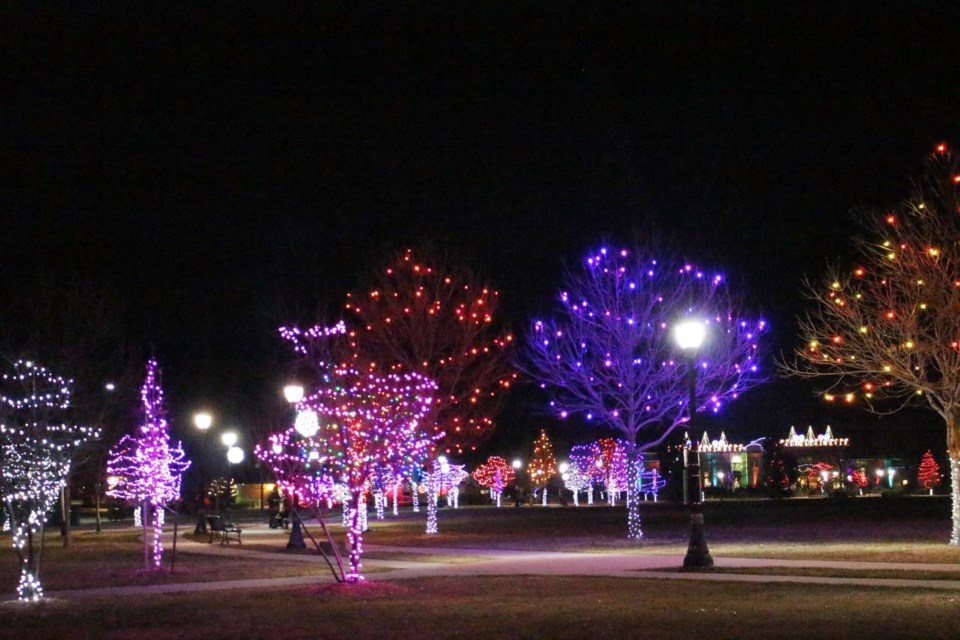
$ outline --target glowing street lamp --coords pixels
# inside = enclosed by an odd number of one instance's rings
[[[707,546],[704,529],[704,517],[702,511],[702,491],[700,470],[699,449],[691,456],[691,451],[684,447],[684,463],[688,487],[685,497],[690,508],[691,533],[687,553],[683,562],[683,567],[712,567],[714,563]],[[696,397],[696,380],[697,374],[696,355],[706,336],[706,325],[700,320],[686,320],[674,326],[674,337],[678,346],[687,355],[688,361],[689,392],[688,407],[688,430],[691,430],[697,406]]]
[[[211,414],[204,412],[199,412],[193,415],[194,424],[197,429],[201,431],[205,431],[209,429],[213,420]]]
[[[289,384],[283,387],[283,395],[287,402],[291,404],[296,404],[300,402],[304,395],[304,386],[297,384]]]
[[[244,452],[240,447],[234,446],[230,446],[227,451],[226,456],[228,461],[232,464],[238,464],[243,462],[245,456]]]
[[[238,436],[236,432],[232,431],[228,431],[221,434],[221,441],[223,445],[229,448],[234,447],[238,440]]]

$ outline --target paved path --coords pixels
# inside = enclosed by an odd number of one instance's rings
[[[457,563],[364,559],[364,567],[376,572],[369,574],[370,581],[393,581],[429,577],[520,575],[594,576],[640,579],[767,583],[782,583],[946,590],[960,592],[960,564],[887,563],[883,562],[848,562],[714,557],[716,567],[725,569],[738,568],[814,568],[886,571],[956,573],[957,580],[932,580],[908,578],[850,578],[681,571],[682,559],[680,555],[524,551],[465,548],[435,548],[365,545],[365,551],[438,556],[468,556],[473,561]],[[67,599],[250,589],[282,588],[335,582],[330,574],[316,576],[256,579],[140,586],[119,586],[49,592],[49,597]],[[182,538],[178,541],[178,553],[230,556],[299,562],[324,562],[319,556],[299,554],[279,555],[275,552],[239,548],[234,545],[209,544]],[[264,541],[276,542],[278,534],[263,527],[244,527],[244,538],[247,542]],[[172,539],[164,543],[169,550]]]

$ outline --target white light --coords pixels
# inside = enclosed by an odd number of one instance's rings
[[[447,462],[443,462],[440,467],[442,474],[446,474],[450,472],[450,466]]]
[[[315,450],[311,450],[308,455],[309,459],[314,461],[319,460],[320,456],[319,451]]]
[[[706,331],[706,327],[703,322],[692,320],[687,320],[675,326],[674,333],[675,339],[679,347],[684,350],[695,350],[700,347],[705,337]]]
[[[283,394],[288,403],[294,404],[300,402],[304,395],[304,386],[297,384],[288,384],[283,389]]]
[[[282,453],[283,449],[283,447],[279,444],[273,444],[272,449],[273,453],[278,454]]]
[[[512,463],[512,467],[515,469],[519,470],[522,466],[522,461],[519,459],[515,459]]]
[[[563,474],[567,472],[569,468],[569,464],[567,462],[563,462],[559,464],[558,469],[561,474]]]
[[[194,424],[199,430],[204,431],[208,429],[212,424],[212,417],[209,413],[201,412],[194,415]]]
[[[443,465],[448,463],[448,459],[445,456],[441,455],[437,459],[440,464]]]
[[[221,440],[224,445],[231,448],[235,446],[238,440],[238,437],[236,433],[231,431],[227,431],[229,432],[224,432],[221,436]]]
[[[294,424],[296,432],[306,438],[310,438],[316,434],[320,428],[318,414],[312,410],[305,410],[298,413]]]
[[[115,390],[116,388],[115,384],[111,382],[107,382],[104,387],[106,391],[110,391],[111,392]]]
[[[227,451],[227,459],[230,463],[235,464],[241,463],[244,459],[244,451],[240,448],[235,446],[231,446]]]

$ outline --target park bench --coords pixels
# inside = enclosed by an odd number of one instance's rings
[[[207,521],[209,526],[210,536],[209,542],[212,543],[215,534],[219,534],[221,545],[230,542],[233,536],[237,543],[241,545],[241,534],[242,530],[233,523],[225,520],[220,516],[207,516]]]

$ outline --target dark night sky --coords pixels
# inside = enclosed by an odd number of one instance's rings
[[[876,5],[742,3],[664,9],[660,3],[551,3],[385,10],[277,8],[116,12],[110,9],[6,6],[0,11],[3,90],[0,144],[5,185],[0,191],[0,290],[10,304],[38,269],[109,282],[126,299],[130,335],[163,362],[173,415],[183,418],[203,403],[242,427],[249,405],[276,380],[263,372],[285,355],[273,329],[283,321],[313,319],[305,310],[335,307],[347,289],[392,250],[408,244],[434,243],[461,251],[502,290],[505,314],[516,329],[549,304],[562,269],[604,238],[627,240],[654,226],[702,263],[720,265],[774,323],[777,351],[792,344],[800,278],[843,256],[852,227],[849,211],[860,205],[888,206],[903,197],[926,152],[940,139],[960,143],[956,128],[960,105],[958,12],[930,3],[902,3],[891,13]],[[718,422],[733,438],[785,433],[789,425],[833,423],[835,431],[878,447],[942,448],[942,426],[920,413],[882,420],[809,402],[807,389],[780,382],[746,396]],[[497,441],[505,447],[533,438],[520,430],[541,424],[516,402]]]

